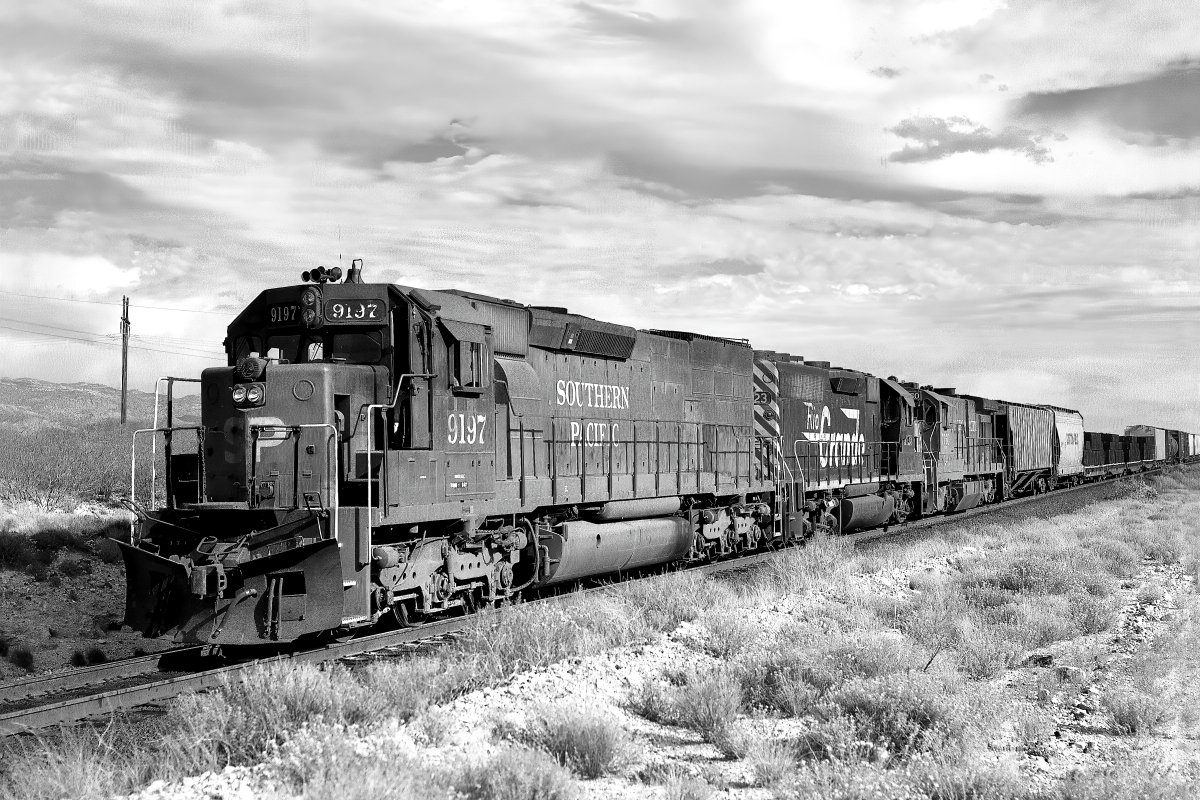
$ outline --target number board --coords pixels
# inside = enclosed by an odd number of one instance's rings
[[[325,323],[367,324],[376,323],[382,323],[384,319],[384,305],[382,301],[376,300],[330,300],[325,303]]]
[[[300,321],[301,313],[301,306],[297,303],[286,303],[284,304],[275,304],[270,306],[268,312],[268,319],[270,324],[277,325],[284,325],[295,324]]]

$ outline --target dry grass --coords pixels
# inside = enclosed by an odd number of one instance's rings
[[[1102,704],[1110,718],[1112,727],[1115,732],[1122,735],[1143,736],[1154,733],[1167,719],[1168,710],[1162,699],[1137,689],[1119,689],[1105,694],[1102,699]]]
[[[502,728],[500,732],[503,736],[548,753],[560,764],[583,778],[595,778],[616,772],[628,758],[629,743],[624,728],[613,718],[590,709],[543,706],[535,709],[526,725],[514,729]]]
[[[281,750],[274,770],[287,789],[278,796],[346,800],[557,800],[569,800],[577,794],[569,774],[545,753],[518,747],[505,747],[490,757],[468,763],[457,769],[432,770],[411,758],[388,752],[363,751],[343,727],[318,725],[300,730]]]

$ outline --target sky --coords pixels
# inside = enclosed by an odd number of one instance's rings
[[[429,288],[460,288],[646,328],[670,328],[750,340],[755,346],[971,393],[1080,409],[1094,431],[1145,423],[1200,431],[1200,324],[1200,1],[847,0],[829,3],[692,0],[585,2],[301,2],[297,0],[98,2],[40,0],[0,5],[0,376],[119,384],[118,303],[131,297],[131,385],[145,389],[160,375],[194,376],[217,362],[227,322],[262,289],[297,282],[301,270],[364,258],[366,279]]]

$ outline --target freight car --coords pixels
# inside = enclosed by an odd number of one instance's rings
[[[647,566],[708,560],[934,513],[951,512],[1084,479],[1096,458],[1077,411],[980,398],[753,347],[745,341],[663,330],[638,330],[569,313],[474,294],[365,283],[356,261],[342,283],[339,270],[305,272],[303,284],[264,291],[228,326],[226,366],[205,370],[200,378],[201,426],[138,432],[162,439],[166,456],[166,502],[142,509],[133,542],[122,547],[127,575],[126,623],[150,636],[223,647],[348,634],[387,619],[406,626],[432,616],[511,600],[523,592]],[[179,436],[197,436],[195,452],[176,452]]]

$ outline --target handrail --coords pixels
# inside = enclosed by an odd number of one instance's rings
[[[331,530],[334,540],[338,540],[340,499],[339,490],[340,478],[337,465],[336,450],[331,447],[331,443],[337,443],[338,435],[336,426],[331,423],[308,423],[293,425],[278,425],[272,424],[256,425],[252,423],[248,426],[252,431],[271,430],[296,431],[302,429],[325,428],[329,429],[332,435],[327,441],[327,482],[331,499],[331,516],[333,520]],[[251,440],[252,452],[255,457],[251,463],[257,466],[257,458],[256,437],[252,435]],[[297,481],[296,474],[299,465],[297,461],[293,469],[293,481]],[[331,466],[330,453],[333,457]]]
[[[137,434],[195,430],[198,434],[198,439],[203,433],[203,426],[185,426],[176,428],[162,428],[138,429],[133,432],[131,447],[131,468],[130,499],[136,504]],[[154,484],[156,480],[156,473],[153,468],[156,457],[152,454],[152,477],[150,491],[151,495],[150,499],[149,510],[154,510]],[[203,445],[198,446],[199,458],[203,459]],[[131,540],[133,533],[133,527],[136,521],[131,521]],[[156,449],[151,451],[156,454]]]
[[[160,388],[163,381],[168,381],[167,392],[168,405],[167,422],[167,431],[173,427],[172,408],[174,382],[184,382],[201,383],[201,379],[189,378],[177,378],[169,376],[161,376],[155,382],[155,399],[152,424],[154,429],[158,429],[158,419],[159,397]],[[151,487],[150,506],[154,506],[154,487],[156,483],[156,448],[157,438],[152,438]],[[167,467],[169,472],[170,441],[167,437],[164,443],[168,461]]]
[[[406,379],[422,378],[430,380],[436,377],[436,373],[403,373],[397,378],[394,396],[391,403],[364,404],[360,409],[360,416],[365,413],[367,425],[367,450],[366,481],[367,491],[366,506],[369,526],[373,522],[371,518],[372,500],[372,459],[374,445],[373,436],[373,411],[385,409],[391,410],[395,408],[401,395],[401,389]],[[386,470],[386,447],[385,453],[381,461],[380,493],[382,498],[386,490],[386,483],[383,474]],[[352,460],[355,453],[349,452],[349,456]],[[382,512],[386,514],[386,505]]]

